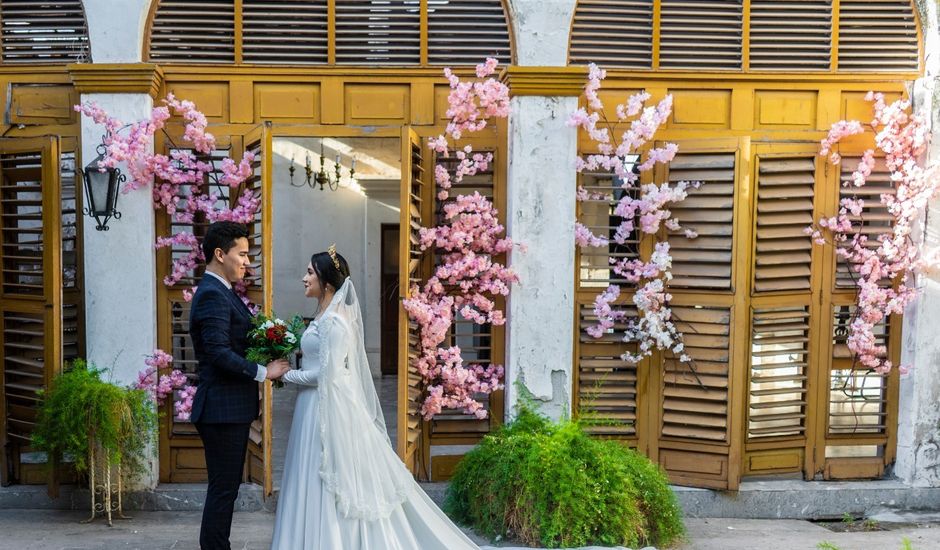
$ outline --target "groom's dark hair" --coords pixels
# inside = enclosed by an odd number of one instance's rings
[[[228,221],[219,221],[209,225],[202,243],[202,249],[206,264],[207,265],[211,263],[214,257],[214,250],[221,249],[225,254],[235,245],[235,241],[240,238],[248,238],[249,234],[247,227],[245,225]]]

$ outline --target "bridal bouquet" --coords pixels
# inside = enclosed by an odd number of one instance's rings
[[[304,330],[303,318],[296,316],[288,322],[276,317],[269,317],[260,312],[252,318],[254,328],[248,333],[249,345],[246,355],[247,360],[264,365],[274,360],[289,357],[299,346],[300,338]],[[279,380],[273,380],[275,387],[282,387],[284,383]]]

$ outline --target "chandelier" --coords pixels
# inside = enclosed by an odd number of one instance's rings
[[[305,175],[303,181],[295,183],[294,178],[296,170],[294,157],[292,156],[289,168],[290,184],[295,187],[309,186],[311,188],[316,188],[318,184],[321,191],[328,187],[331,191],[335,191],[340,188],[348,188],[356,183],[355,173],[356,159],[351,157],[351,166],[348,176],[345,180],[342,176],[341,155],[337,154],[335,158],[334,170],[328,172],[325,167],[325,160],[323,142],[321,138],[320,145],[319,171],[314,172],[309,151],[307,153],[304,167]]]

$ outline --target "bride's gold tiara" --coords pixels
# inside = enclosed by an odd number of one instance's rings
[[[340,264],[338,258],[337,259],[336,246],[334,242],[328,249],[328,252],[331,258],[333,263],[337,270],[340,270]]]

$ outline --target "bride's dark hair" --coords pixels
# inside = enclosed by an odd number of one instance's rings
[[[339,290],[345,281],[349,276],[350,272],[348,264],[344,257],[338,253],[335,253],[336,263],[340,264],[338,269],[334,262],[333,258],[329,252],[320,252],[312,255],[310,263],[318,278],[322,294],[327,284],[331,285],[335,290]]]

